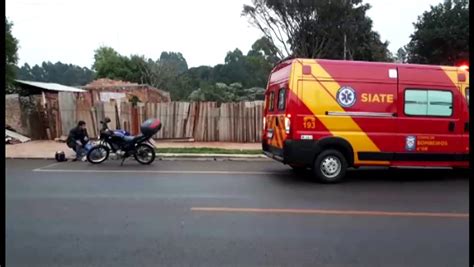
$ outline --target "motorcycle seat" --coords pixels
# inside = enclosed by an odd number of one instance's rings
[[[122,138],[127,142],[132,142],[138,139],[139,138],[140,138],[144,135],[139,134],[141,135],[131,136],[132,135],[128,136],[123,136]]]
[[[135,138],[135,136],[125,136],[121,137],[127,142],[130,142],[134,140]]]

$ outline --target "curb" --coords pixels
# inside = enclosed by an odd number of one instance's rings
[[[157,159],[160,160],[164,159],[169,160],[189,159],[204,160],[269,160],[269,158],[262,154],[249,154],[251,155],[243,154],[204,154],[182,153],[173,154],[171,153],[164,153],[160,154],[156,154]],[[52,156],[50,157],[12,157],[6,156],[5,159],[11,159],[34,160],[53,160],[56,158]]]

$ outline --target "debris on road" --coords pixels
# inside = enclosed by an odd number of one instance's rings
[[[65,143],[67,139],[67,136],[62,136],[58,138],[55,138],[54,141],[56,142]]]
[[[6,144],[23,143],[31,141],[31,139],[27,137],[13,131],[6,129]]]

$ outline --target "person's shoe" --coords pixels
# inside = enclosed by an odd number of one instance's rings
[[[87,157],[85,156],[83,156],[81,160],[84,162],[86,162],[87,161]]]

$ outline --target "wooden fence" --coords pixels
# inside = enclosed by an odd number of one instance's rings
[[[148,118],[157,118],[162,121],[162,130],[153,138],[160,139],[193,139],[197,141],[255,142],[260,142],[261,138],[263,111],[263,101],[227,103],[205,102],[179,102],[157,103],[139,103],[135,106],[128,102],[103,102],[91,104],[87,99],[68,93],[60,93],[57,98],[57,103],[48,103],[43,119],[46,125],[50,138],[67,135],[68,131],[81,119],[86,122],[88,132],[91,137],[99,135],[100,121],[105,117],[109,117],[112,121],[108,126],[113,129],[120,128],[129,131],[133,134],[138,134],[140,124]]]

